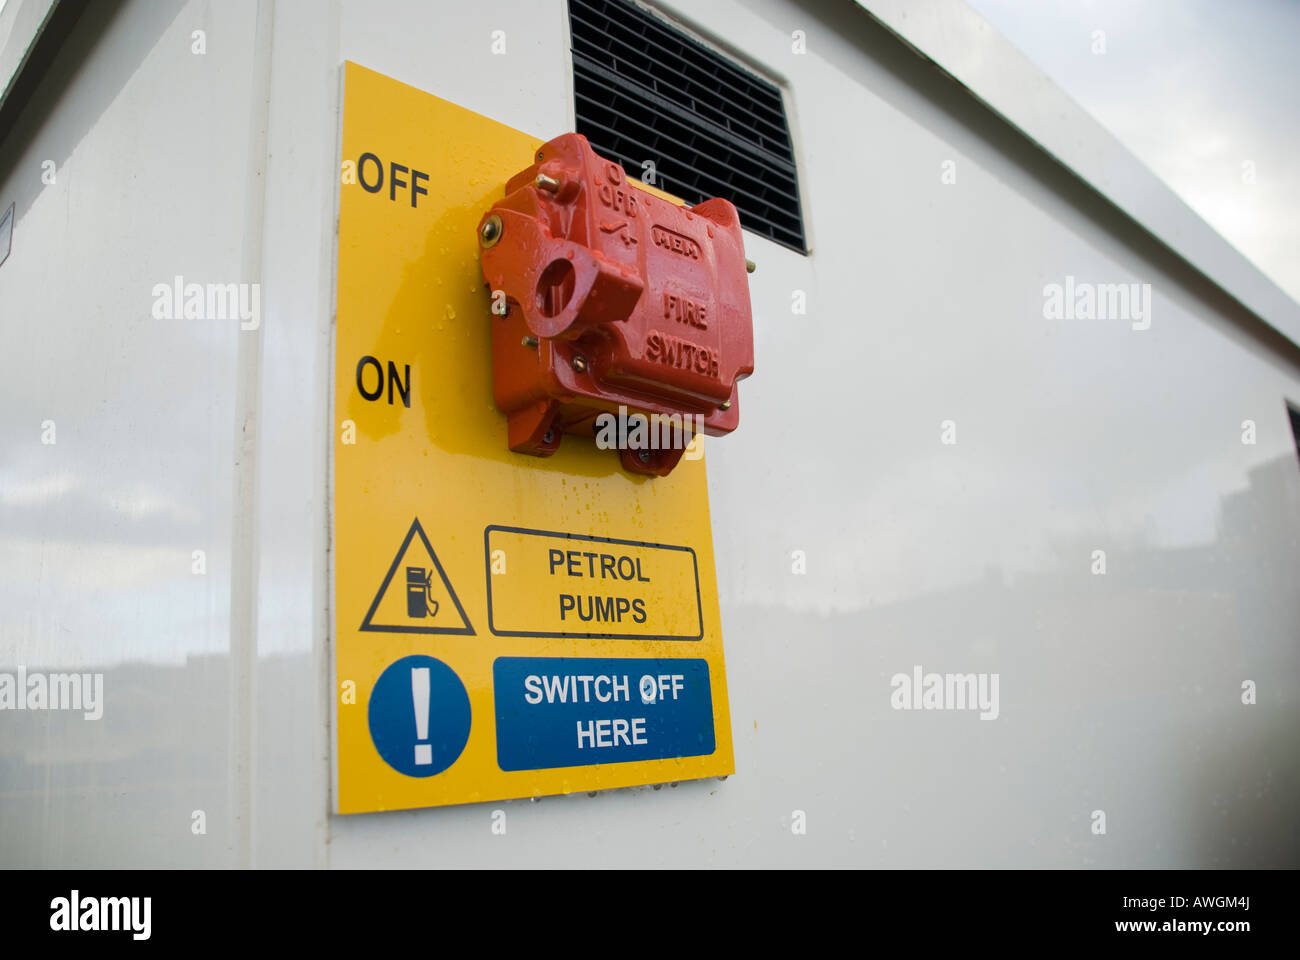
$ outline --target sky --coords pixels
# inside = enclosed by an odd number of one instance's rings
[[[1300,43],[1300,0],[965,0],[974,9],[1115,136],[1225,238],[1295,300],[1300,301]]]

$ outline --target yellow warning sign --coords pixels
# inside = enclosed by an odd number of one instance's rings
[[[731,774],[734,768],[704,461],[685,457],[667,478],[627,474],[616,457],[584,437],[566,436],[554,456],[540,459],[508,451],[505,419],[493,402],[491,346],[494,319],[478,265],[477,223],[511,176],[528,165],[540,140],[349,62],[345,67],[335,343],[332,540],[336,810],[349,813],[554,794]]]
[[[364,631],[395,633],[409,633],[474,634],[468,618],[429,542],[417,518],[412,524],[382,582],[360,627]]]

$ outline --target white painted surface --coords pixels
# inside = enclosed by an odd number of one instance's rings
[[[864,9],[941,66],[985,102],[1255,314],[1292,341],[1300,345],[1300,306],[1198,215],[1102,125],[1062,91],[963,0],[857,0]],[[1221,42],[1211,34],[1208,43]]]
[[[818,14],[778,0],[681,4],[687,18],[787,83],[813,250],[806,258],[750,236],[758,372],[746,383],[743,427],[709,446],[710,485],[738,775],[679,787],[348,818],[329,816],[327,449],[339,64],[347,58],[541,136],[572,123],[563,4],[267,3],[124,6],[62,96],[0,148],[0,203],[18,200],[13,255],[0,269],[5,417],[0,422],[0,667],[104,669],[106,719],[0,713],[0,864],[492,865],[1296,865],[1300,715],[1300,473],[1281,398],[1300,399],[1296,352],[1233,301],[1113,212],[850,4]],[[176,275],[232,282],[261,277],[263,326],[151,319],[151,285]],[[1000,716],[891,710],[889,678],[913,668],[1000,674]],[[1065,279],[1153,284],[1153,325],[1043,319],[1043,287]],[[508,30],[509,56],[488,54],[491,30]],[[207,548],[208,574],[191,575],[191,550]],[[190,54],[191,30],[208,30],[208,54]],[[1092,550],[1107,550],[1107,576],[1089,573]],[[43,158],[58,161],[57,184],[40,184]],[[1244,679],[1259,683],[1259,704],[1240,704]],[[40,444],[42,420],[57,420],[57,445]],[[192,810],[207,811],[208,835],[190,833]],[[794,289],[807,291],[808,315],[790,314]],[[808,574],[791,574],[791,550],[807,552]],[[807,31],[808,54],[791,54],[792,30]],[[1107,836],[1090,833],[1094,809],[1107,811]],[[1240,443],[1244,419],[1257,421],[1258,444]],[[956,421],[958,444],[939,443],[945,419]],[[507,835],[490,832],[496,808],[507,810]],[[807,836],[791,834],[793,811],[807,813]],[[945,160],[956,161],[957,184],[939,182]]]
[[[178,275],[200,284],[240,279],[249,129],[251,15],[248,6],[141,4],[90,13],[83,27],[105,30],[55,105],[37,94],[47,119],[37,126],[29,110],[0,151],[0,197],[17,202],[12,252],[0,269],[1,387],[4,415],[0,420],[0,668],[103,671],[106,709],[99,722],[55,712],[0,714],[0,863],[7,865],[221,864],[229,862],[234,842],[229,791],[233,759],[228,753],[231,580],[245,559],[231,554],[235,475],[237,322],[153,319],[153,287]],[[207,30],[208,54],[190,54],[193,29]],[[189,827],[194,810],[206,813],[207,836],[194,836]],[[206,552],[206,575],[192,574],[194,550]],[[55,444],[42,444],[45,421],[53,421]],[[54,183],[43,182],[46,160],[54,163]]]

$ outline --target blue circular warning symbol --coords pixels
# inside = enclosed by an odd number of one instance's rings
[[[380,756],[396,770],[410,777],[428,777],[444,771],[456,761],[467,743],[471,724],[471,707],[465,687],[455,673],[443,662],[428,656],[414,655],[398,660],[384,670],[371,692],[368,709],[368,720],[371,737]]]

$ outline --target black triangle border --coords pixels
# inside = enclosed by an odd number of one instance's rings
[[[391,565],[359,629],[363,632],[469,635],[477,635],[466,613],[419,521],[417,516],[397,552]],[[430,557],[464,625],[459,628],[442,627],[390,626],[372,624],[372,619],[398,568],[402,559],[417,531]]]

